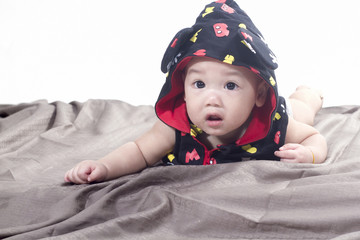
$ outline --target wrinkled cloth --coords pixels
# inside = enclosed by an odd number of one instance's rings
[[[316,127],[327,139],[329,150],[327,161],[322,164],[293,164],[274,161],[252,161],[206,166],[157,166],[107,182],[79,185],[64,183],[63,178],[66,171],[80,161],[87,159],[97,159],[126,142],[135,139],[149,129],[156,120],[153,106],[134,106],[115,100],[90,100],[83,103],[78,102],[66,103],[61,102],[49,103],[45,101],[15,105],[0,105],[0,239],[193,239],[360,239],[360,233],[360,133],[360,106],[341,106],[322,109],[316,118]]]

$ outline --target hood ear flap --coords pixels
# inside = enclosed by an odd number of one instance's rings
[[[272,70],[275,70],[278,66],[277,60],[275,55],[270,49],[264,39],[260,34],[256,34],[250,31],[245,28],[241,28],[238,30],[238,34],[241,39],[241,41],[249,50],[253,52],[254,56],[260,60],[266,67]]]
[[[169,45],[163,57],[163,59],[161,65],[161,69],[163,73],[167,73],[172,65],[177,63],[178,56],[180,52],[181,47],[188,41],[189,41],[190,37],[193,33],[194,32],[192,27],[190,28],[186,28],[179,31],[172,40]]]

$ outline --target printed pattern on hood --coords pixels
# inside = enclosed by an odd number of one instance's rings
[[[182,77],[182,72],[190,60],[194,57],[208,57],[221,61],[225,63],[248,68],[264,81],[270,86],[266,102],[262,107],[254,107],[252,114],[252,119],[243,137],[235,143],[237,147],[246,146],[251,143],[260,141],[268,137],[274,139],[274,136],[267,136],[271,133],[275,130],[277,135],[281,136],[278,142],[283,144],[285,137],[287,122],[287,116],[281,108],[281,105],[285,105],[285,101],[279,101],[276,77],[274,71],[278,66],[276,58],[273,52],[269,48],[262,35],[245,12],[232,0],[218,0],[218,1],[208,4],[198,17],[195,23],[192,27],[183,29],[177,33],[169,45],[164,55],[161,66],[161,70],[167,74],[166,81],[161,91],[157,102],[155,106],[156,113],[160,120],[184,134],[191,134],[191,126],[186,111],[186,105],[184,101],[184,83]],[[278,129],[271,129],[276,121],[280,121],[281,118],[282,125],[276,124]],[[280,115],[280,119],[275,117]]]

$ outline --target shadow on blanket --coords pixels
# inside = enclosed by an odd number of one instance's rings
[[[90,100],[84,103],[74,102],[70,103],[38,101],[30,104],[10,105],[0,105],[0,238],[19,239],[191,239],[360,239],[360,106],[343,106],[322,109],[316,120],[316,128],[327,138],[329,149],[328,160],[321,165],[303,164],[287,164],[271,161],[253,161],[202,167],[189,167],[185,166],[167,167],[160,166],[146,169],[140,173],[127,176],[108,182],[86,185],[64,184],[63,179],[64,172],[78,162],[85,159],[97,159],[122,144],[137,137],[150,128],[156,119],[151,106],[135,107],[119,101],[105,100]]]

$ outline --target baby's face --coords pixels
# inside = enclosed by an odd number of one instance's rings
[[[185,79],[184,83],[185,99],[188,116],[193,123],[209,135],[227,138],[237,140],[240,136],[241,126],[246,122],[250,115],[255,104],[261,105],[259,94],[260,86],[265,85],[260,83],[261,82],[254,73],[247,69],[242,67],[232,66],[232,65],[208,58],[194,58],[189,63],[185,71]]]

